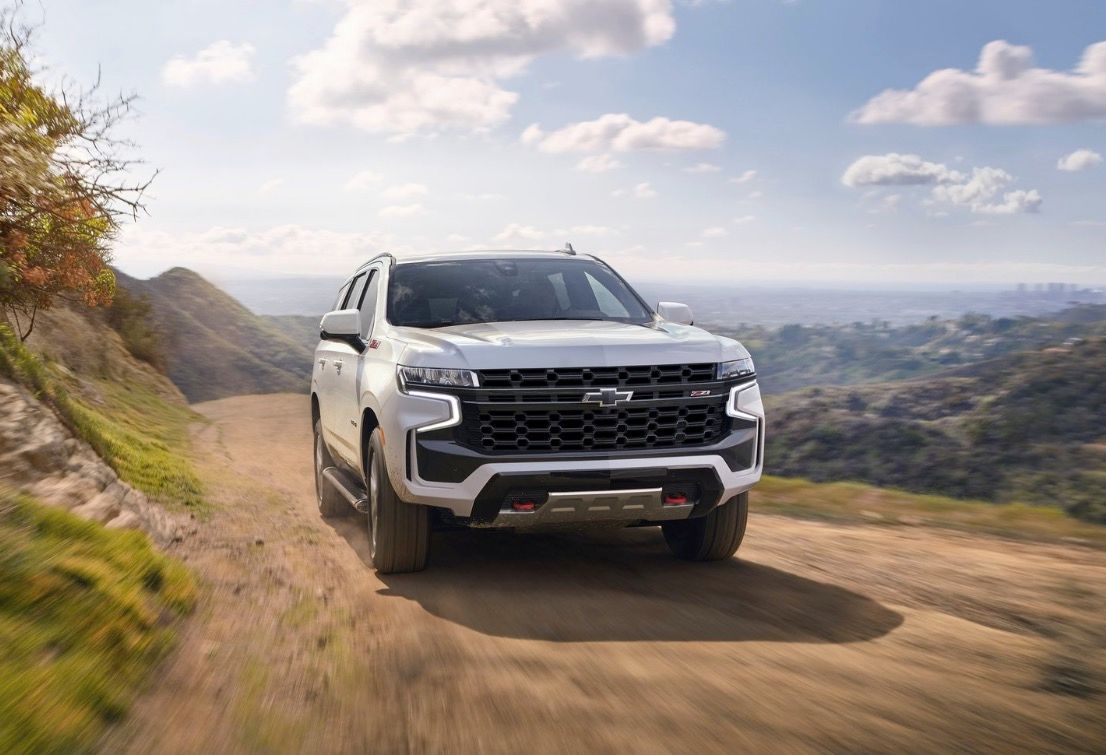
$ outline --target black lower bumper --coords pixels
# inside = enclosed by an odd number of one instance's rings
[[[415,434],[415,452],[419,477],[427,481],[457,483],[464,481],[480,466],[490,463],[531,463],[634,459],[644,461],[675,456],[720,456],[733,472],[751,468],[755,463],[758,445],[758,427],[755,421],[733,418],[730,432],[716,443],[704,446],[676,447],[581,453],[554,453],[492,454],[478,451],[458,443],[450,429]]]

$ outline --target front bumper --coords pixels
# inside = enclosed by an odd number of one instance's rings
[[[454,443],[449,430],[458,411],[454,397],[444,394],[436,399],[430,393],[398,398],[419,407],[417,412],[395,412],[389,416],[416,420],[387,427],[389,471],[394,486],[404,501],[443,508],[474,525],[499,526],[598,521],[662,521],[706,515],[713,507],[750,488],[759,481],[763,470],[764,414],[758,385],[754,382],[734,387],[726,411],[733,420],[732,431],[713,446],[581,454],[509,455],[482,454]],[[664,506],[662,493],[682,485],[695,493],[688,505]],[[508,500],[520,491],[540,499],[534,512],[512,511]]]

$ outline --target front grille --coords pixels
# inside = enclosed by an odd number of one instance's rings
[[[463,419],[458,429],[459,441],[465,445],[486,452],[574,452],[646,449],[707,445],[718,441],[726,430],[725,394],[698,399],[681,399],[638,405],[629,404],[608,408],[581,405],[578,393],[574,403],[555,407],[517,406],[509,408],[482,402],[463,402]]]
[[[583,387],[676,386],[714,381],[716,366],[712,363],[644,366],[583,368],[530,369],[499,369],[479,371],[480,386],[486,388],[540,388],[557,389]]]

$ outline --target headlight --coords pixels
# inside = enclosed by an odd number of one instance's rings
[[[445,368],[431,368],[400,366],[398,370],[398,376],[401,388],[405,388],[409,385],[452,387],[478,387],[478,382],[475,372],[468,370]]]
[[[746,358],[725,362],[717,364],[717,380],[725,380],[749,376],[755,374],[755,370],[753,362],[751,358]]]

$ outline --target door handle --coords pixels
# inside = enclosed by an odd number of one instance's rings
[[[324,358],[320,358],[318,361],[320,368],[325,369],[326,363],[327,360]]]
[[[337,373],[340,374],[342,369],[343,363],[341,360],[337,360],[333,363]]]

